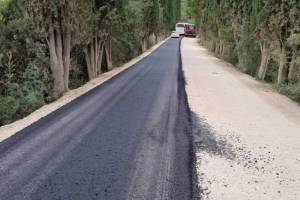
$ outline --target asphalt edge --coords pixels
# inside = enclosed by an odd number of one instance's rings
[[[201,200],[201,191],[202,191],[199,178],[197,174],[196,164],[197,160],[196,155],[196,148],[195,141],[193,133],[193,124],[192,113],[188,100],[188,98],[186,90],[186,86],[187,84],[183,68],[182,55],[182,47],[181,49],[182,41],[182,37],[179,42],[179,64],[178,81],[179,85],[178,86],[179,94],[180,92],[182,96],[183,94],[183,100],[185,105],[185,109],[187,113],[188,117],[188,127],[187,133],[190,139],[190,143],[191,147],[190,149],[191,161],[190,166],[192,167],[190,177],[191,175],[192,185],[192,200]],[[180,91],[180,88],[183,88],[183,91]],[[178,93],[179,97],[180,99],[180,93],[179,95]]]

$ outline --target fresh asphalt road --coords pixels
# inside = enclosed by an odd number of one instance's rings
[[[106,200],[147,199],[151,200],[160,199],[166,200],[170,199],[187,200],[192,198],[192,152],[188,111],[185,98],[184,85],[180,63],[180,43],[178,39],[170,39],[157,50],[132,67],[91,91],[44,118],[10,138],[0,144],[0,200],[84,200],[95,199]]]

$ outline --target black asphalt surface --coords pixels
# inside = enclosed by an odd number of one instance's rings
[[[181,69],[180,50],[180,41],[176,39],[170,39],[150,55],[129,69],[25,129],[12,137],[0,143],[0,200],[92,200],[96,199],[105,200],[158,200],[162,199],[187,200],[192,199],[192,145],[189,122],[189,115],[184,88],[184,81]]]

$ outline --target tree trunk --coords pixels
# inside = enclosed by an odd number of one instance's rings
[[[63,70],[64,84],[64,92],[68,91],[69,77],[70,60],[71,46],[71,31],[69,23],[68,25],[61,25],[56,27],[56,50],[59,64]]]
[[[143,36],[142,43],[142,52],[148,51],[147,50],[147,36],[145,36],[144,38]]]
[[[106,55],[107,65],[108,70],[111,70],[113,68],[112,57],[112,44],[111,44],[112,42],[111,37],[108,37],[107,42],[106,40],[105,51]]]
[[[268,65],[270,57],[270,47],[266,42],[262,42],[260,46],[261,48],[261,63],[259,68],[258,75],[259,79],[264,80],[265,78],[268,67]]]
[[[98,64],[99,62],[99,66],[98,67],[101,74],[102,72],[102,68],[101,70],[104,54],[104,48],[105,48],[104,44],[102,44],[100,50]]]
[[[219,54],[220,46],[219,42],[216,43],[215,52],[214,50],[215,54],[219,55],[217,54]]]
[[[219,53],[220,57],[222,57],[222,53],[223,49],[222,50],[223,46],[221,41],[219,44]]]
[[[297,70],[295,61],[296,59],[296,54],[294,50],[292,57],[292,61],[291,61],[289,70],[288,75],[288,80],[289,82],[293,81],[296,77]]]
[[[279,68],[278,73],[278,84],[281,84],[286,82],[287,80],[287,63],[286,50],[284,46],[281,49],[281,55]]]
[[[50,62],[53,80],[54,81],[53,88],[53,96],[56,98],[60,97],[62,94],[68,90],[70,64],[71,60],[70,56],[72,47],[71,41],[72,37],[72,12],[75,5],[73,1],[66,1],[64,6],[60,7],[56,17],[53,16],[52,23],[48,25],[50,25],[47,38],[46,38],[49,50],[50,58]]]
[[[158,33],[156,33],[154,34],[155,40],[155,44],[157,44],[159,40],[158,37]]]
[[[93,71],[92,63],[90,53],[89,55],[88,47],[85,47],[84,49],[85,59],[86,61],[88,74],[89,80],[93,79],[94,74]]]
[[[57,40],[55,36],[55,33],[54,28],[50,28],[49,32],[48,43],[50,58],[50,65],[52,73],[53,83],[53,94],[54,98],[58,98],[59,97],[65,92],[64,75],[64,69],[62,65],[61,61],[59,61],[59,50],[57,47]]]
[[[220,55],[223,59],[225,57],[224,54],[224,50],[225,46],[221,41],[220,46]]]
[[[95,78],[100,74],[101,70],[101,66],[103,54],[104,42],[100,39],[98,37],[94,37],[91,41],[84,49],[85,57],[86,61],[89,80],[91,80]]]
[[[222,51],[223,57],[227,59],[228,57],[228,51],[229,45],[223,45],[223,53]]]

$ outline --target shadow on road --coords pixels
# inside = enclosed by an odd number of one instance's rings
[[[233,147],[230,143],[227,142],[226,138],[219,137],[217,138],[215,133],[213,129],[209,124],[205,122],[205,119],[200,118],[196,113],[192,112],[191,111],[192,128],[194,139],[196,151],[196,153],[202,152],[206,152],[211,155],[215,155],[220,157],[224,157],[227,159],[234,160],[236,156]]]

